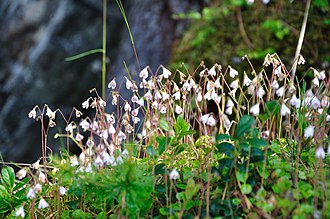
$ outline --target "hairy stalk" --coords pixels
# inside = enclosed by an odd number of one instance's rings
[[[300,54],[304,38],[306,28],[309,12],[311,1],[312,0],[307,0],[306,6],[304,14],[303,22],[302,25],[298,42],[295,54],[293,67],[292,68],[292,76],[291,80],[294,80],[294,76],[295,77],[298,60],[298,58]]]

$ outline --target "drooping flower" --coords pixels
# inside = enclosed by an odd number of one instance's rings
[[[67,189],[65,187],[61,186],[60,187],[59,191],[60,195],[65,195],[67,191]]]
[[[42,190],[42,185],[38,183],[34,186],[34,190],[36,193],[40,193]]]
[[[315,136],[314,135],[314,126],[311,125],[309,126],[306,128],[305,127],[304,133],[304,137],[307,138]]]
[[[146,79],[148,76],[148,67],[146,67],[142,70],[141,71],[139,74],[139,77],[142,79]]]
[[[26,177],[27,173],[26,169],[24,168],[20,169],[16,174],[16,175],[18,179],[22,179]]]
[[[41,183],[45,183],[46,179],[46,175],[42,172],[40,172],[38,178]]]
[[[38,209],[43,209],[48,207],[50,205],[44,200],[46,199],[41,198],[38,205]]]
[[[37,197],[36,196],[34,189],[30,188],[28,191],[27,195],[25,196],[29,199],[33,199]]]
[[[170,77],[172,73],[167,69],[163,66],[162,65],[163,71],[163,77],[166,79]]]
[[[290,114],[291,112],[289,108],[287,107],[285,103],[282,103],[280,112],[282,116],[285,116]]]
[[[230,108],[234,107],[234,105],[233,101],[229,98],[226,104],[226,107]]]
[[[260,110],[259,103],[258,103],[254,105],[250,108],[250,111],[254,116],[258,116],[260,112]]]
[[[126,88],[129,90],[133,88],[133,83],[126,77],[125,76],[126,82]]]
[[[185,91],[189,92],[190,91],[192,87],[190,83],[189,83],[187,79],[186,81],[182,86],[182,90]]]
[[[35,107],[28,113],[28,117],[31,118],[35,119],[36,118],[37,110],[36,112],[36,107]]]
[[[25,218],[25,214],[24,207],[22,206],[20,206],[15,213],[16,218],[17,217],[20,217]]]
[[[208,75],[215,77],[216,75],[215,66],[214,66],[209,70],[208,71]]]
[[[274,80],[271,85],[273,87],[271,88],[278,89],[279,87],[279,85],[277,80]]]
[[[233,107],[227,107],[225,111],[226,114],[228,115],[232,115]]]
[[[267,5],[270,1],[271,0],[262,0],[263,4]]]
[[[127,100],[124,106],[125,113],[126,112],[130,112],[131,111],[131,107],[129,103],[128,104]]]
[[[322,146],[319,146],[316,150],[315,154],[316,158],[323,159],[325,158],[325,152]]]
[[[102,167],[104,163],[103,162],[103,161],[100,156],[97,156],[94,162],[94,165],[97,167]]]
[[[172,95],[175,99],[175,100],[179,100],[181,96],[180,91],[178,91]]]
[[[114,77],[109,83],[108,86],[108,88],[115,89],[116,87],[116,81]]]
[[[265,93],[266,93],[262,87],[260,87],[257,92],[257,96],[260,98],[262,98]]]
[[[152,95],[150,91],[148,91],[148,92],[144,94],[144,98],[147,100],[151,100],[152,99]]]
[[[79,141],[83,140],[84,136],[79,133],[77,133],[75,138],[78,142]]]
[[[290,102],[291,105],[297,108],[299,108],[301,105],[301,100],[297,98],[295,94],[294,94],[291,99]]]
[[[140,98],[137,103],[138,105],[143,106],[144,106],[144,99],[142,98]]]
[[[160,109],[160,113],[163,114],[165,114],[167,110],[166,106],[164,105],[162,105]]]
[[[181,114],[183,111],[183,109],[178,105],[175,106],[175,111],[177,114]]]
[[[174,169],[170,172],[169,176],[170,180],[176,180],[180,177],[179,172],[175,169]]]
[[[211,126],[215,126],[216,122],[216,121],[212,114],[209,113],[209,114],[202,115],[200,119],[200,121],[204,124]]]
[[[70,161],[72,168],[74,166],[78,166],[79,164],[79,162],[76,156],[74,155],[75,156],[70,156]]]
[[[230,87],[234,89],[237,89],[239,85],[239,79],[234,80],[232,83],[231,81]]]
[[[197,102],[201,102],[203,98],[202,94],[200,93],[202,92],[198,92],[197,97],[196,98]]]
[[[319,80],[316,76],[312,81],[312,84],[317,87],[319,87]]]
[[[247,75],[248,74],[244,73],[243,84],[245,86],[249,86],[250,85],[252,81],[251,80]]]
[[[53,111],[47,106],[46,114],[50,119],[51,120],[55,119],[56,111]]]
[[[276,90],[276,94],[278,97],[282,97],[284,93],[284,86],[280,87],[280,88]]]
[[[238,71],[233,68],[230,66],[229,67],[229,74],[231,78],[233,78],[238,75]]]

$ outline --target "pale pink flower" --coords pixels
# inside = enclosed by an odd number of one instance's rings
[[[140,118],[138,117],[132,116],[132,121],[135,125],[136,124],[139,122],[140,122]]]
[[[167,110],[166,106],[164,105],[162,105],[160,109],[160,113],[163,114],[165,114]]]
[[[20,169],[16,174],[16,175],[18,179],[22,179],[26,177],[27,173],[26,169],[24,168]]]
[[[285,116],[290,114],[291,112],[289,108],[287,107],[285,103],[282,103],[280,112],[282,116]]]
[[[274,80],[272,83],[272,88],[277,89],[280,87],[280,86],[277,81],[278,80]]]
[[[175,106],[175,111],[177,114],[181,114],[183,111],[183,109],[178,105]]]
[[[129,103],[127,101],[124,106],[125,113],[126,112],[130,112],[131,111],[131,107]]]
[[[60,195],[65,195],[67,191],[67,189],[65,187],[61,186],[60,187],[59,191]]]
[[[237,89],[239,85],[239,79],[234,80],[232,83],[231,81],[230,87],[234,89]]]
[[[89,98],[82,103],[82,108],[87,109],[89,108],[89,102],[90,98]]]
[[[132,103],[137,103],[139,99],[135,94],[134,94],[131,99]]]
[[[169,176],[170,180],[176,180],[180,177],[179,172],[175,169],[174,169],[170,172]]]
[[[257,92],[257,96],[260,98],[262,98],[265,93],[266,93],[262,87],[260,87]]]
[[[55,119],[56,111],[53,112],[47,105],[46,115],[52,120]]]
[[[247,75],[248,74],[244,73],[243,84],[245,86],[249,86],[250,85],[252,81],[251,80]]]
[[[316,76],[312,81],[312,84],[317,87],[319,87],[319,80]]]
[[[148,67],[146,67],[142,70],[141,71],[139,74],[139,77],[143,79],[146,79],[148,76]]]
[[[172,95],[175,99],[175,100],[179,100],[181,96],[180,91],[178,91]]]
[[[129,90],[133,88],[133,83],[126,77],[125,76],[126,82],[126,88]]]
[[[170,77],[172,73],[167,69],[163,66],[162,65],[163,71],[163,77],[166,79]]]
[[[229,74],[231,78],[233,78],[238,75],[238,71],[233,68],[230,66],[229,67]]]
[[[282,97],[284,93],[284,86],[280,87],[280,88],[276,90],[276,94],[278,97]]]
[[[258,116],[260,112],[260,110],[259,103],[258,103],[254,105],[250,108],[250,111],[254,116]]]
[[[298,108],[301,106],[301,100],[297,98],[295,94],[294,93],[290,101],[290,104],[295,107]]]
[[[45,183],[46,179],[46,175],[42,172],[40,172],[38,178],[41,183]]]
[[[225,111],[226,114],[228,115],[232,115],[233,109],[233,107],[227,107]]]
[[[216,76],[216,72],[215,67],[214,65],[209,71],[208,69],[208,75],[215,77]]]
[[[304,137],[307,138],[315,136],[314,135],[314,126],[311,125],[309,126],[306,128],[305,127],[304,133]]]
[[[114,77],[109,83],[108,86],[108,88],[115,89],[116,87],[116,82]]]
[[[24,207],[22,206],[20,206],[15,213],[16,218],[17,217],[20,217],[25,218],[25,214]]]
[[[316,158],[323,159],[325,158],[325,152],[322,146],[320,146],[316,149],[316,153],[315,151]]]
[[[36,112],[36,107],[35,107],[29,112],[28,117],[31,118],[35,119],[36,118],[37,110]]]
[[[50,205],[44,200],[46,199],[41,198],[38,205],[38,209],[43,209],[48,207]]]
[[[150,91],[148,91],[148,92],[144,94],[144,98],[147,100],[151,100],[152,99],[152,95]]]
[[[37,197],[36,196],[34,189],[30,188],[28,191],[27,195],[25,196],[29,199],[33,199]]]
[[[34,190],[36,193],[40,193],[42,190],[42,185],[38,183],[34,186]]]

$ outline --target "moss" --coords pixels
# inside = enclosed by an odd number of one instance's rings
[[[215,63],[222,64],[224,68],[228,65],[233,65],[240,71],[247,68],[247,63],[241,61],[241,57],[246,54],[250,57],[254,64],[261,66],[264,58],[266,54],[275,52],[279,54],[283,62],[288,63],[292,63],[298,40],[305,7],[305,1],[295,1],[291,3],[285,0],[279,0],[264,6],[259,0],[254,4],[249,6],[245,5],[235,6],[231,3],[222,2],[205,8],[201,11],[201,18],[193,20],[187,30],[176,44],[173,51],[171,62],[174,68],[183,62],[192,70],[203,60],[208,68]],[[326,21],[329,20],[329,7],[312,4],[310,11],[304,42],[301,54],[309,60],[303,68],[298,68],[298,72],[306,69],[310,66],[320,66],[328,68],[326,62],[329,62],[330,52],[329,54],[330,40],[327,34],[329,27]]]

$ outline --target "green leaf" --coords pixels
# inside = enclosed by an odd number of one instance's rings
[[[261,149],[257,148],[253,147],[255,148],[251,148],[251,152],[250,161],[252,163],[259,162],[264,160],[264,153]]]
[[[247,179],[247,176],[249,175],[245,174],[247,173],[239,170],[237,171],[236,172],[236,176],[237,180],[238,180],[243,183],[245,183]]]
[[[254,139],[250,139],[249,142],[252,147],[256,147],[258,148],[268,146],[268,142],[264,139],[258,138],[252,138]]]
[[[198,192],[200,188],[200,184],[197,184],[197,186],[192,178],[189,178],[187,184],[185,193],[186,195],[186,200],[191,200],[193,196],[195,196]]]
[[[175,154],[177,155],[184,151],[188,146],[187,144],[182,144],[178,145],[175,149]]]
[[[165,165],[161,163],[162,164],[157,164],[155,167],[155,175],[158,175],[166,173],[165,172]]]
[[[24,179],[18,182],[13,189],[13,191],[14,191],[18,190],[22,188],[28,183],[30,179],[28,178],[24,178]]]
[[[217,135],[216,136],[216,142],[224,140],[230,140],[231,138],[232,137],[227,134],[219,134]]]
[[[15,173],[13,168],[11,167],[3,167],[1,173],[2,171],[2,179],[6,186],[7,184],[8,188],[10,188],[11,191],[14,186],[15,180]]]
[[[9,195],[7,189],[2,185],[0,185],[0,198],[5,198],[9,197]]]
[[[249,184],[242,184],[241,189],[242,193],[247,194],[251,193],[252,189],[251,185]]]
[[[236,129],[235,137],[237,138],[241,138],[244,134],[252,132],[254,127],[256,123],[255,118],[249,115],[244,115],[239,121],[239,122]]]
[[[190,124],[184,120],[183,116],[181,115],[179,116],[178,116],[175,125],[174,123],[174,128],[175,134],[179,135],[179,134],[183,132],[187,132],[190,128]]]
[[[225,153],[227,156],[232,157],[234,156],[234,147],[231,143],[227,142],[223,142],[217,145],[216,146],[218,150],[219,153]]]
[[[166,137],[157,137],[156,140],[158,144],[158,154],[159,156],[162,155],[166,148],[166,147],[169,143],[171,139],[172,138]]]
[[[274,101],[270,101],[265,104],[265,111],[269,116],[273,116],[279,113],[279,112],[281,108],[281,104],[276,100],[272,100]]]
[[[169,131],[169,125],[167,121],[163,118],[161,118],[160,121],[159,126],[160,124],[160,128],[167,132]]]
[[[153,157],[156,156],[156,152],[154,148],[152,146],[148,146],[147,145],[146,150],[149,156]]]

